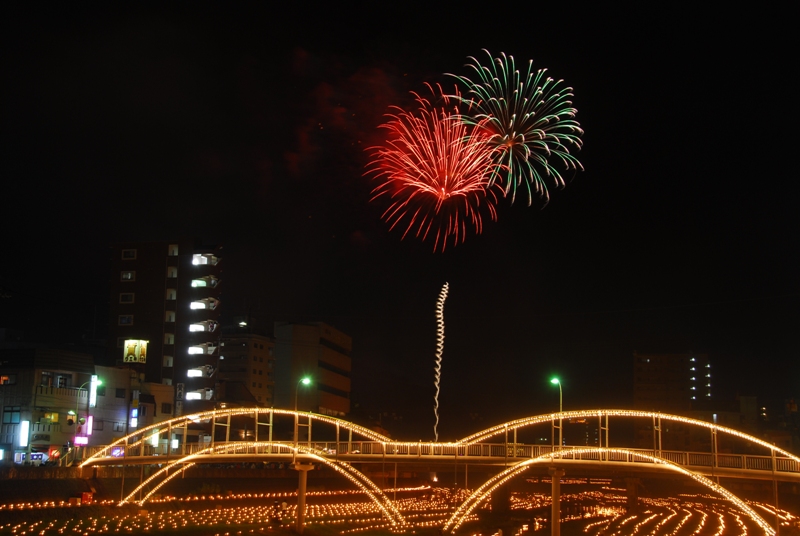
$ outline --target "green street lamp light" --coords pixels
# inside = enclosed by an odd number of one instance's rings
[[[563,412],[563,396],[561,383],[559,379],[558,378],[554,378],[552,379],[551,380],[551,384],[558,385],[559,389],[559,412]]]
[[[563,395],[561,381],[557,378],[551,378],[551,384],[558,385],[559,389],[559,414],[563,413]],[[562,437],[563,424],[561,416],[559,418],[559,448],[560,450],[563,444]]]
[[[297,384],[295,391],[294,410],[297,411],[298,407],[298,396],[299,388],[301,384],[307,386],[311,384],[312,382],[311,378],[306,376],[300,379]]]
[[[307,386],[312,383],[311,377],[305,376],[300,379],[297,384],[295,389],[294,406],[295,415],[294,432],[294,447],[293,462],[296,461],[296,457],[298,442],[298,435],[299,417],[296,412],[298,408],[298,398],[299,388],[301,384]]]

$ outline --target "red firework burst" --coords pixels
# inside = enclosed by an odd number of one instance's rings
[[[372,192],[372,200],[388,199],[389,204],[382,216],[390,225],[390,229],[403,228],[403,238],[412,233],[423,240],[434,240],[434,251],[444,250],[449,241],[453,245],[463,242],[469,229],[480,234],[484,215],[496,220],[495,202],[502,190],[489,181],[498,166],[489,136],[477,125],[469,125],[459,119],[458,98],[450,99],[440,89],[428,86],[440,105],[434,106],[429,100],[414,93],[418,109],[410,113],[395,106],[386,123],[380,126],[390,131],[385,145],[370,148],[371,158],[366,171],[377,183]]]

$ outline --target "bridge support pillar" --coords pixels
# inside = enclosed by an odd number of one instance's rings
[[[550,467],[549,472],[552,484],[551,487],[552,492],[551,495],[552,502],[551,509],[551,536],[560,536],[560,482],[565,473],[565,469],[554,467]]]
[[[627,512],[635,512],[638,508],[638,492],[641,481],[637,478],[625,478],[627,503],[626,502]]]
[[[502,486],[492,491],[491,498],[491,507],[493,513],[502,514],[507,514],[510,510],[510,502],[511,492],[509,486]]]
[[[295,532],[299,534],[303,534],[304,522],[305,498],[306,498],[307,480],[308,471],[313,469],[313,464],[294,463],[292,467],[299,472],[298,497]]]

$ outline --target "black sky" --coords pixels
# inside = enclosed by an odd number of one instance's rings
[[[353,336],[353,399],[370,411],[397,411],[422,432],[433,426],[435,304],[443,282],[450,282],[440,401],[443,433],[472,427],[470,416],[489,426],[508,417],[554,410],[558,394],[548,382],[551,373],[563,377],[565,409],[631,404],[632,352],[708,352],[716,368],[721,393],[800,397],[800,296],[798,250],[798,184],[793,162],[797,106],[789,13],[679,10],[673,6],[636,11],[544,5],[500,9],[486,3],[430,7],[368,4],[319,10],[297,5],[289,18],[263,4],[173,2],[167,7],[12,7],[2,20],[3,233],[7,247],[0,273],[2,289],[29,305],[1,311],[4,323],[43,337],[83,331],[107,300],[107,246],[114,241],[196,236],[225,245],[225,315],[258,308],[273,318],[322,320]],[[378,127],[389,104],[402,104],[426,82],[448,82],[442,73],[465,73],[464,64],[484,48],[534,62],[574,88],[577,117],[586,133],[579,157],[585,167],[545,206],[501,203],[499,221],[451,251],[434,255],[431,246],[387,231],[363,174],[366,147],[380,140]]]

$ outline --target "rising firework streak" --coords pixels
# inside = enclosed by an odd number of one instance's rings
[[[438,398],[440,390],[441,365],[444,343],[444,317],[443,313],[444,309],[444,303],[447,297],[449,288],[447,281],[443,286],[440,293],[436,308],[437,324],[437,340],[436,355],[435,378],[435,403],[434,407],[435,419],[434,429],[435,441],[438,441],[438,425],[439,421],[438,408]]]

